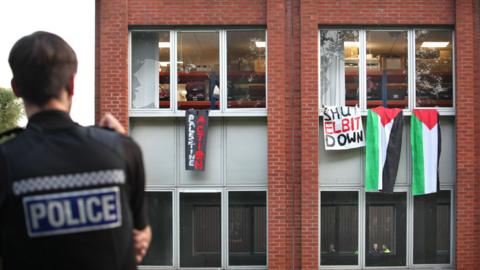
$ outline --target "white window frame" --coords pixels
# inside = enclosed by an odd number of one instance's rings
[[[414,254],[413,250],[414,246],[414,197],[411,192],[411,184],[396,185],[394,189],[394,193],[406,193],[406,255],[406,266],[366,266],[366,252],[365,248],[366,234],[367,227],[366,226],[366,192],[364,186],[354,185],[348,187],[329,184],[319,186],[318,206],[318,268],[321,269],[407,269],[455,269],[455,211],[456,207],[455,202],[455,192],[454,185],[450,184],[441,185],[440,190],[446,190],[450,192],[450,264],[413,264],[413,258]],[[353,192],[358,192],[358,265],[321,265],[321,192]]]
[[[217,110],[209,110],[209,116],[216,117],[228,116],[241,117],[247,116],[258,117],[263,117],[267,116],[268,100],[268,44],[265,48],[265,108],[227,108],[228,97],[227,90],[227,32],[232,31],[251,31],[260,30],[265,32],[265,42],[267,42],[267,30],[264,28],[180,28],[176,29],[133,29],[129,31],[128,68],[128,97],[129,117],[185,117],[185,110],[179,110],[177,102],[177,84],[178,80],[177,63],[177,37],[179,32],[219,32],[219,64],[220,68],[219,72],[220,90],[220,108]],[[170,108],[139,109],[132,107],[132,91],[131,87],[132,75],[131,65],[132,61],[132,32],[158,32],[160,31],[170,31]]]
[[[455,75],[455,30],[446,28],[422,27],[406,28],[408,27],[357,27],[321,27],[318,31],[317,43],[318,67],[318,84],[318,107],[319,116],[323,116],[323,110],[321,94],[321,31],[328,30],[354,30],[359,32],[359,105],[363,115],[367,115],[366,81],[366,75],[367,71],[366,66],[366,31],[407,31],[408,65],[408,104],[407,108],[403,109],[403,115],[411,115],[412,109],[416,108],[423,109],[436,108],[439,112],[440,115],[455,115],[455,100],[456,94]],[[452,107],[416,107],[415,56],[415,30],[438,30],[451,31],[452,37]]]
[[[155,186],[147,186],[146,192],[172,192],[172,249],[172,259],[173,265],[166,266],[140,265],[138,268],[142,270],[181,269],[220,269],[217,267],[180,267],[180,218],[180,193],[220,193],[221,197],[221,269],[230,269],[249,270],[254,269],[263,270],[268,269],[268,244],[266,252],[267,260],[267,265],[247,265],[241,266],[233,265],[229,265],[229,232],[228,228],[229,224],[229,192],[265,192],[266,198],[265,204],[268,218],[268,191],[266,186],[262,187],[239,186],[219,187],[197,187],[162,188]],[[268,233],[268,221],[267,221],[266,227]],[[267,242],[268,243],[268,234],[267,232]]]

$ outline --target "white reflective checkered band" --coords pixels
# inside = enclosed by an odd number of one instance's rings
[[[109,184],[121,184],[125,183],[125,174],[123,170],[117,169],[115,170],[107,170],[70,174],[36,177],[24,179],[14,182],[13,187],[13,191],[16,196],[20,195],[35,192],[43,191],[64,189],[94,186]]]

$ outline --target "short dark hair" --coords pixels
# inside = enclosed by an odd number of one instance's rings
[[[77,67],[77,59],[74,51],[60,36],[47,32],[39,31],[26,36],[16,42],[12,48],[9,55],[9,63],[12,70],[16,87],[22,97],[26,102],[41,106],[50,100],[59,97],[62,89],[69,90],[69,82],[72,76],[76,73]]]

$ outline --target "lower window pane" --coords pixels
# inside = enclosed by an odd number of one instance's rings
[[[257,192],[229,192],[229,265],[266,265],[266,222],[267,218],[266,213],[266,192],[261,191]]]
[[[180,267],[221,267],[221,193],[180,193]]]
[[[440,191],[440,192],[428,195],[414,197],[414,264],[448,264],[450,261],[450,220],[451,202],[450,191]]]
[[[321,265],[358,265],[358,192],[321,192]]]
[[[144,265],[172,265],[172,192],[147,192],[146,196],[148,203],[148,213],[152,231],[152,239],[150,247],[142,263]]]
[[[366,266],[402,266],[406,265],[406,193],[395,193],[391,194],[377,193],[366,193]]]

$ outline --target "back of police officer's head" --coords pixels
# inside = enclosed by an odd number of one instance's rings
[[[22,97],[25,103],[41,107],[53,99],[58,99],[63,95],[62,91],[67,91],[69,97],[73,96],[73,82],[77,67],[77,60],[76,55],[72,48],[60,37],[51,33],[39,31],[24,37],[16,42],[10,52],[9,59],[9,63],[13,73],[12,86],[17,96]]]

